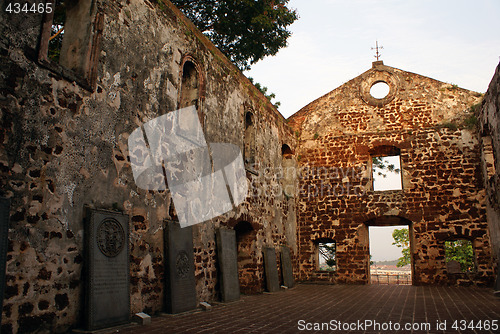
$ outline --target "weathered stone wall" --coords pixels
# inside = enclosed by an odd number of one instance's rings
[[[0,54],[2,66],[0,78],[0,97],[2,130],[0,137],[0,195],[12,199],[5,297],[1,333],[44,331],[57,332],[80,326],[83,312],[82,292],[83,242],[83,214],[84,206],[121,211],[130,216],[131,314],[142,311],[153,313],[163,310],[164,290],[163,286],[164,270],[163,228],[165,219],[175,218],[175,211],[168,191],[146,191],[135,186],[129,159],[127,141],[129,134],[144,123],[179,107],[183,65],[187,59],[195,64],[199,81],[198,110],[202,116],[206,141],[233,143],[244,149],[245,113],[252,112],[255,126],[254,163],[247,174],[250,185],[267,191],[254,192],[234,210],[222,216],[194,226],[194,242],[198,301],[213,301],[219,298],[216,257],[215,229],[220,226],[236,227],[239,222],[246,221],[252,226],[245,240],[252,247],[240,247],[247,262],[241,262],[244,291],[258,292],[263,290],[262,246],[295,245],[295,199],[271,190],[281,182],[274,172],[265,177],[264,171],[279,169],[282,163],[282,145],[286,144],[294,149],[296,139],[282,117],[259,91],[169,2],[132,1],[96,1],[88,18],[91,39],[88,54],[95,67],[72,72],[42,60],[37,61],[43,20],[43,14],[0,14]],[[77,80],[83,72],[85,80]]]
[[[479,114],[481,139],[482,143],[482,155],[484,180],[487,196],[487,208],[489,228],[493,250],[497,257],[500,257],[500,182],[499,178],[500,172],[500,99],[500,66],[497,67],[484,98]]]
[[[296,155],[302,170],[299,201],[298,226],[298,269],[301,280],[334,280],[341,283],[369,283],[369,249],[368,226],[410,225],[413,284],[491,284],[493,276],[489,234],[487,229],[484,192],[480,165],[480,145],[474,129],[474,119],[467,109],[478,101],[481,95],[422,76],[406,72],[375,62],[373,68],[308,105],[291,117],[289,121],[300,140]],[[384,147],[400,151],[403,190],[373,191],[371,158]],[[449,274],[446,269],[444,243],[457,237],[472,240],[478,269],[474,274]],[[337,270],[334,277],[327,277],[318,271],[318,258],[317,241],[334,240],[337,246]],[[381,100],[370,96],[370,86],[379,81],[386,82],[390,88],[388,95]]]

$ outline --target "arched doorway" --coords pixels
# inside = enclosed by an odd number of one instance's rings
[[[413,226],[411,221],[403,217],[397,216],[381,216],[366,221],[365,225],[368,232],[369,256],[368,280],[369,284],[387,284],[408,285],[413,284],[414,275],[413,250]]]
[[[257,258],[255,241],[257,232],[248,221],[240,221],[233,227],[236,233],[237,249],[238,273],[241,293],[248,294],[256,293],[260,291],[260,284],[256,278],[258,274]]]

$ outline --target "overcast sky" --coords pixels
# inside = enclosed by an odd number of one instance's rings
[[[373,226],[369,228],[370,252],[373,261],[389,261],[397,259],[402,256],[402,249],[392,244],[394,241],[392,234],[395,229],[407,228],[407,226],[381,227]],[[377,190],[392,190],[401,189],[401,174],[398,172],[390,171],[385,169],[381,170],[374,167],[374,188]],[[400,168],[400,156],[392,156],[390,157],[381,158],[385,165],[392,164],[398,169]],[[377,171],[381,171],[384,175],[378,175]]]
[[[379,227],[375,226],[370,226],[369,229],[370,255],[372,255],[371,261],[390,261],[395,260],[402,257],[402,249],[392,244],[394,241],[392,234],[395,229],[399,229],[408,228],[408,226]]]
[[[286,49],[282,49],[276,56],[267,58],[254,65],[251,71],[244,73],[250,76],[276,94],[276,100],[281,102],[280,112],[287,118],[312,101],[369,69],[374,58],[375,51],[371,50],[377,40],[382,47],[382,60],[387,65],[480,92],[485,92],[500,59],[500,0],[290,0],[289,7],[297,9],[300,17],[290,28],[293,34]],[[399,257],[400,249],[392,247],[392,229],[378,229],[370,234],[373,260],[391,260]]]
[[[305,105],[369,69],[375,58],[373,49],[376,40],[383,46],[381,59],[387,65],[480,92],[485,92],[500,58],[500,0],[290,0],[289,7],[297,9],[300,17],[290,28],[293,34],[286,49],[282,49],[276,56],[267,58],[254,65],[251,71],[244,73],[269,88],[269,92],[274,92],[277,100],[281,102],[280,112],[287,118]]]

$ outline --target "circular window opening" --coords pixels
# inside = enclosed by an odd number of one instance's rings
[[[386,97],[389,93],[390,89],[389,85],[385,82],[381,81],[374,84],[370,89],[370,95],[376,99],[382,99]]]

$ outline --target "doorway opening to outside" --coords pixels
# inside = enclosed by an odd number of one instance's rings
[[[370,220],[366,223],[368,227],[369,235],[369,249],[370,263],[369,270],[370,284],[401,285],[412,285],[412,280],[413,266],[411,252],[412,241],[411,225],[409,221],[403,218],[395,216],[385,216]]]

